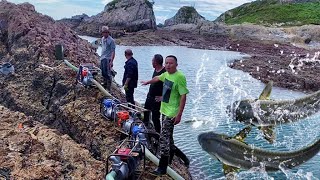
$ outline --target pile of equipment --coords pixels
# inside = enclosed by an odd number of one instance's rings
[[[101,70],[93,65],[95,64],[89,63],[83,63],[85,64],[80,64],[79,69],[77,75],[77,82],[85,86],[86,87],[90,86],[89,87],[94,85],[92,81],[93,80],[95,75],[97,75],[100,71]]]
[[[108,156],[107,161],[107,167],[109,167],[109,161],[113,162],[112,163],[111,168],[106,177],[106,180],[115,179],[120,179],[118,180],[127,179],[139,179],[142,174],[138,172],[138,168],[140,164],[141,160],[143,160],[143,171],[145,168],[145,146],[138,141],[130,140],[124,140],[116,149],[113,153]],[[114,176],[110,177],[111,172],[115,172]]]

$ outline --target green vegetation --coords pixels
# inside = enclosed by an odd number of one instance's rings
[[[185,19],[186,20],[187,20],[191,19],[193,14],[197,12],[196,11],[194,7],[189,6],[185,6],[181,8],[181,13],[182,11]]]
[[[149,8],[153,8],[153,4],[148,0],[145,0],[145,2]]]
[[[115,5],[121,0],[113,0],[107,4],[108,8],[108,10],[111,10],[115,8]]]
[[[239,24],[247,22],[248,23],[267,25],[273,25],[292,26],[310,24],[320,24],[320,2],[295,3],[291,3],[281,4],[276,0],[267,0],[263,1],[256,1],[252,3],[245,4],[229,11],[230,13],[225,13],[225,23],[230,24]]]
[[[121,1],[119,0],[113,0],[107,4],[108,10],[107,8],[108,11],[114,9],[117,3]],[[145,0],[145,4],[146,3],[148,7],[152,8],[153,7],[153,3],[148,0]],[[127,6],[121,6],[121,8],[127,8]]]

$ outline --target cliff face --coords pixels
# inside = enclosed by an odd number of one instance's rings
[[[52,18],[37,13],[32,5],[27,3],[16,5],[12,3],[0,1],[0,63],[9,62],[15,66],[15,74],[5,76],[0,74],[0,126],[5,128],[0,129],[0,174],[11,175],[11,179],[103,179],[107,170],[105,166],[106,159],[120,142],[119,134],[113,122],[107,120],[99,116],[100,100],[103,96],[99,90],[91,88],[87,89],[75,83],[75,72],[64,65],[61,61],[55,60],[54,48],[55,44],[64,44],[64,57],[77,67],[81,63],[95,63],[99,60],[96,52],[87,41],[78,37],[75,31],[60,23],[55,22]],[[123,95],[119,89],[113,86],[111,90],[115,97],[123,101]],[[185,178],[189,177],[186,169],[178,168],[177,171],[181,174],[185,174]],[[149,168],[155,168],[152,164]],[[151,179],[147,175],[145,179]]]
[[[98,160],[102,151],[97,148],[100,144],[91,137],[96,136],[84,131],[77,135],[77,131],[90,127],[96,129],[80,120],[72,125],[68,108],[60,108],[76,100],[74,92],[74,74],[54,59],[54,46],[59,43],[64,44],[66,58],[77,65],[82,62],[96,62],[98,58],[88,42],[79,38],[70,28],[56,23],[52,18],[37,13],[32,5],[27,3],[16,5],[8,2],[0,1],[0,63],[9,62],[15,66],[15,75],[0,76],[0,121],[1,127],[5,126],[8,131],[0,131],[1,142],[0,157],[0,169],[6,169],[14,178],[39,179],[51,178],[56,179],[70,178],[81,179],[102,179],[106,171],[104,163]],[[19,121],[27,124],[27,129],[22,128],[20,133],[16,128]],[[107,146],[103,152],[109,153]],[[35,131],[31,134],[26,130]]]
[[[129,32],[142,30],[149,29],[156,29],[156,23],[152,5],[148,0],[114,0],[107,4],[102,12],[94,16],[87,18],[82,19],[78,26],[73,28],[79,33],[85,35],[97,36],[101,36],[100,30],[102,25],[107,25],[115,31],[119,31],[118,34],[113,34],[115,37],[120,35],[123,30],[129,31]],[[63,21],[66,22],[66,20]]]
[[[196,10],[194,7],[185,6],[181,8],[180,8],[174,17],[173,17],[169,19],[165,20],[165,22],[164,26],[170,26],[180,24],[196,24],[200,22],[205,21],[205,18],[200,15]]]

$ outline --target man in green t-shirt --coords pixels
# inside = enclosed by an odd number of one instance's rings
[[[166,170],[169,162],[170,153],[171,155],[174,150],[173,132],[174,125],[180,123],[182,114],[186,103],[186,96],[189,92],[187,88],[186,79],[184,75],[181,71],[177,70],[177,58],[172,55],[168,55],[165,60],[165,67],[167,72],[155,77],[151,80],[147,81],[142,81],[142,85],[145,85],[155,83],[162,80],[163,84],[162,99],[160,111],[162,115],[162,127],[160,137],[160,154],[161,156],[158,168],[152,173],[156,175],[161,175],[166,174]]]

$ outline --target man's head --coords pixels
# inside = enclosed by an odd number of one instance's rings
[[[165,65],[166,71],[170,74],[172,74],[176,72],[177,70],[178,63],[177,62],[177,58],[175,56],[171,55],[170,55],[166,57],[165,61]]]
[[[126,49],[125,51],[125,55],[126,59],[130,59],[133,55],[133,53],[131,49]]]
[[[108,26],[102,26],[102,27],[101,31],[103,36],[106,37],[108,37],[110,33],[109,28]]]
[[[159,66],[161,66],[161,68],[163,63],[163,59],[162,55],[158,54],[155,54],[152,60],[153,69],[154,68],[155,68]]]

